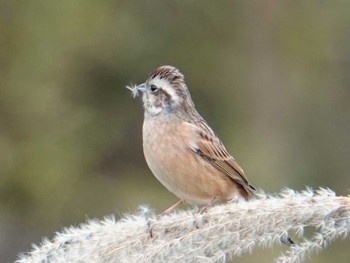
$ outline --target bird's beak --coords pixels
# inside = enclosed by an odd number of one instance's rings
[[[145,92],[147,90],[147,86],[146,83],[141,83],[143,84],[140,84],[137,86],[137,90],[140,92]]]

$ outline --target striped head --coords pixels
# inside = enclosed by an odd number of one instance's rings
[[[185,83],[183,74],[176,68],[172,66],[161,66],[152,72],[146,82],[137,86],[137,90],[143,94],[142,98],[146,115],[156,115],[164,113],[177,113],[180,111],[190,112],[194,110],[194,105],[193,103],[187,87]]]

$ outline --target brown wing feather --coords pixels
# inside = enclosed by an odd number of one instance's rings
[[[237,183],[244,187],[244,189],[251,191],[249,192],[256,190],[248,181],[245,175],[243,170],[240,166],[235,160],[228,152],[222,143],[219,139],[214,133],[204,120],[203,120],[195,126],[198,126],[196,131],[198,135],[197,149],[192,149],[203,158],[210,163],[216,168],[228,176]]]

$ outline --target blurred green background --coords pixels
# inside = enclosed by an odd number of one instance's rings
[[[142,152],[141,130],[144,110],[139,99],[133,100],[125,86],[131,82],[141,83],[155,67],[165,64],[175,65],[183,72],[198,110],[219,135],[232,155],[239,161],[253,184],[269,192],[277,192],[286,186],[300,191],[306,186],[331,188],[339,195],[349,195],[350,178],[350,1],[179,1],[73,0],[50,1],[36,0],[18,1],[0,0],[0,262],[12,261],[20,251],[27,251],[32,243],[38,244],[44,236],[51,237],[65,226],[76,225],[90,218],[102,218],[106,215],[133,212],[142,204],[148,204],[158,213],[178,199],[160,185],[147,168]],[[311,257],[313,262],[349,262],[349,239],[335,244],[319,255]],[[236,262],[269,262],[279,253],[278,249],[264,249],[240,258]]]

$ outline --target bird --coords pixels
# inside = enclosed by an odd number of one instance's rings
[[[186,84],[184,76],[176,67],[165,65],[157,68],[151,73],[146,81],[138,85],[126,86],[132,91],[134,98],[142,93],[142,98],[144,110],[144,120],[142,129],[143,149],[145,159],[151,171],[161,184],[180,199],[161,214],[167,214],[185,202],[203,207],[199,210],[203,212],[215,202],[219,200],[223,202],[240,198],[249,200],[256,189],[248,180],[243,170],[236,160],[228,152],[222,142],[204,119],[197,111]]]
[[[164,211],[161,215],[167,215],[185,202],[202,206],[199,212],[204,213],[214,202],[219,201],[225,202],[238,199],[250,200],[257,190],[248,180],[243,170],[236,160],[229,153],[220,139],[196,109],[183,75],[175,66],[164,65],[157,68],[151,73],[145,82],[138,85],[133,84],[125,87],[132,92],[133,98],[141,94],[144,110],[144,120],[142,130],[143,150],[146,162],[154,175],[167,189],[179,198],[177,202]],[[295,245],[293,241],[288,235],[283,234],[280,241],[289,246]]]

